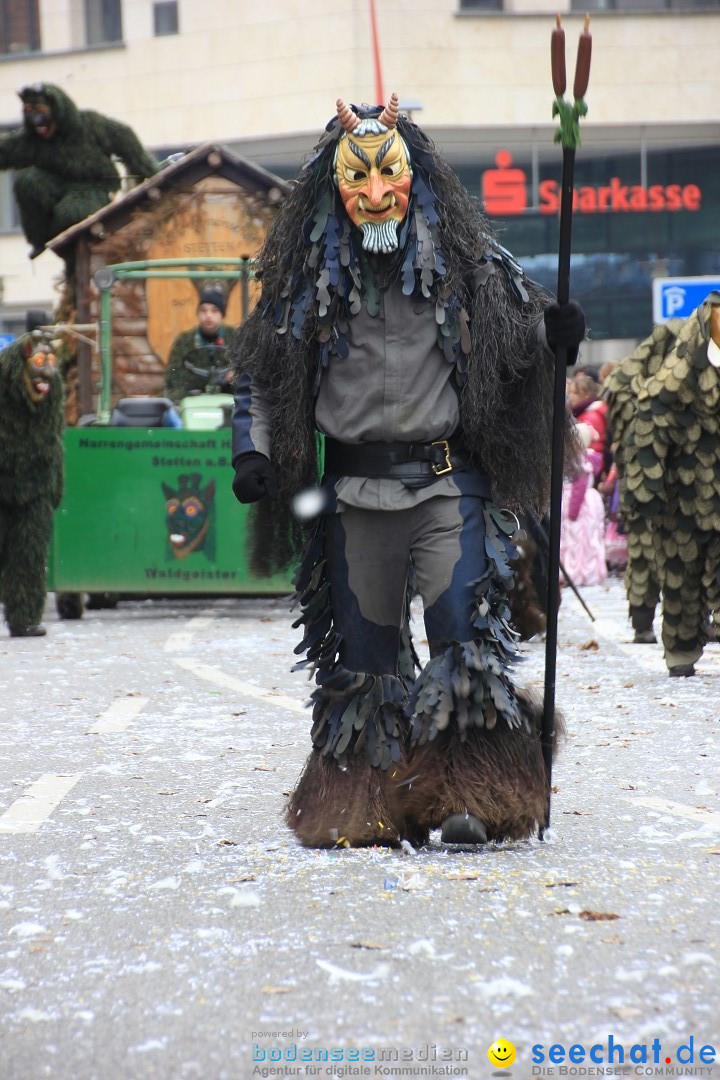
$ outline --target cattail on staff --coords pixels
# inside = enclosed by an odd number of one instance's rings
[[[553,87],[556,95],[561,98],[564,94],[566,89],[565,44],[565,35],[561,25],[561,15],[556,13],[556,26],[552,33],[551,40],[551,66]]]
[[[589,29],[590,18],[586,14],[583,29],[579,39],[573,90],[574,99],[578,100],[583,98],[587,90],[589,80],[592,44],[592,39]]]

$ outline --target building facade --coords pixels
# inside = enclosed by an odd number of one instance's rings
[[[542,0],[322,0],[215,0],[211,6],[196,0],[13,0],[0,6],[0,126],[7,131],[20,124],[19,88],[35,82],[56,82],[83,108],[90,108],[128,123],[157,158],[212,140],[284,177],[294,176],[332,112],[336,98],[370,103],[396,89],[404,107],[429,133],[473,194],[483,198],[503,241],[539,281],[553,289],[556,276],[561,151],[553,140],[550,36],[560,9],[566,34],[568,82],[572,84],[576,45],[586,10],[592,18],[593,56],[581,146],[576,157],[576,212],[573,223],[572,292],[586,307],[593,340],[587,350],[590,363],[613,359],[649,332],[652,324],[652,281],[659,277],[720,275],[720,70],[715,43],[720,39],[720,0],[562,0],[551,7]],[[0,333],[21,330],[26,308],[53,307],[63,263],[49,250],[31,262],[14,208],[9,174],[0,172]]]

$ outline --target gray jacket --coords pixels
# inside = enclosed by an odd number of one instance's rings
[[[437,343],[435,305],[404,295],[398,283],[381,293],[380,312],[370,317],[365,307],[349,321],[347,357],[334,357],[322,376],[315,403],[315,421],[319,432],[341,442],[357,445],[366,442],[426,442],[450,438],[459,428],[459,401],[454,364],[448,363]],[[408,489],[400,480],[346,477],[334,482],[339,503],[369,509],[404,509],[435,495],[490,494],[486,479],[476,471],[438,477],[425,487]],[[242,376],[238,382],[233,427],[233,457],[255,450],[270,458],[269,403],[249,376]]]

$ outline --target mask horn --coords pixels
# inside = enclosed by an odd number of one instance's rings
[[[336,104],[338,117],[342,125],[346,132],[352,132],[361,122],[359,116],[351,110],[347,104],[339,97]]]
[[[397,124],[399,112],[399,99],[397,93],[393,92],[388,103],[384,108],[378,119],[384,125],[388,128],[394,128]]]

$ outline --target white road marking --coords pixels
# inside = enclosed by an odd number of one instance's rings
[[[192,658],[174,658],[174,662],[199,677],[217,685],[234,690],[241,694],[258,699],[285,709],[298,712],[307,715],[307,711],[302,703],[293,698],[267,690],[262,687],[239,680],[216,668],[198,664]]]
[[[624,796],[629,802],[673,816],[689,820],[716,828],[720,828],[720,814],[693,807],[656,797],[632,796]]]
[[[45,774],[32,784],[0,817],[0,833],[31,833],[36,831],[49,817],[62,800],[81,778],[82,772],[73,774]]]
[[[126,729],[148,702],[149,698],[141,697],[127,697],[114,701],[109,707],[88,730],[87,734],[100,734],[122,732]]]
[[[186,651],[190,646],[192,642],[193,636],[192,632],[184,630],[175,632],[168,637],[163,647],[163,651],[168,652],[177,652]]]
[[[185,629],[170,634],[163,647],[165,652],[185,651],[190,647],[195,630],[205,629],[212,624],[213,620],[212,616],[202,614],[189,619]]]

